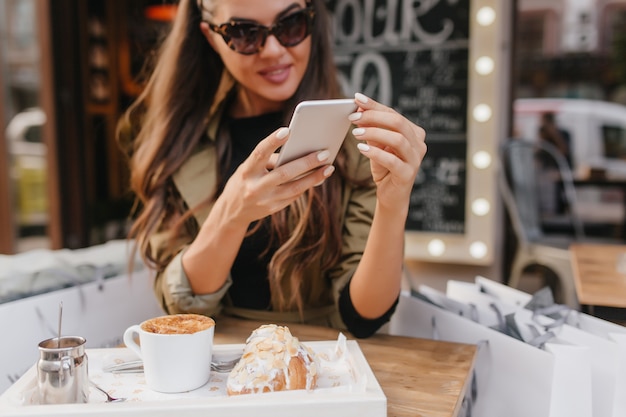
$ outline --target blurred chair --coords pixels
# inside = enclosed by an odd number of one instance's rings
[[[498,176],[499,187],[517,239],[517,248],[514,257],[508,283],[511,287],[519,288],[524,273],[530,266],[541,266],[552,272],[556,278],[556,282],[552,289],[556,300],[576,309],[580,308],[576,293],[569,250],[569,245],[575,241],[586,240],[583,224],[576,211],[576,193],[571,170],[564,156],[551,144],[520,139],[511,139],[500,148],[500,165],[501,171]],[[552,179],[559,184],[551,189],[559,192],[563,199],[565,213],[553,213],[550,219],[564,233],[552,234],[545,234],[542,225],[541,198],[545,198],[545,192],[546,178],[541,176],[542,169],[547,166],[553,167],[549,170],[553,175]],[[561,197],[553,195],[555,199]]]

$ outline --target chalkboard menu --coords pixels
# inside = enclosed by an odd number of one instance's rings
[[[441,233],[464,234],[465,227],[468,77],[469,19],[469,0],[441,0],[419,1],[397,0],[329,0],[327,4],[334,19],[335,56],[345,90],[351,92],[360,91],[395,109],[425,129],[428,151],[412,192],[410,210],[406,226],[407,230]]]

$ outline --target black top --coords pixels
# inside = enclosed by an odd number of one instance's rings
[[[232,284],[228,291],[229,295],[234,306],[260,310],[271,310],[270,291],[267,269],[272,255],[278,247],[270,241],[267,221],[261,220],[263,223],[257,232],[245,238],[235,260],[231,270]],[[232,146],[231,155],[227,177],[231,176],[239,165],[248,157],[259,141],[267,136],[283,124],[282,113],[271,113],[248,118],[232,119],[227,120]],[[348,291],[349,285],[346,285],[341,292],[339,300],[339,312],[348,330],[356,337],[367,337],[377,331],[382,325],[388,321],[395,310],[397,302],[381,317],[373,320],[362,318],[355,309]],[[271,247],[267,251],[268,241]],[[249,227],[255,227],[256,222]]]

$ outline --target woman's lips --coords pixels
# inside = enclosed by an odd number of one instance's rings
[[[282,83],[287,80],[290,74],[291,66],[289,65],[279,65],[281,66],[276,66],[264,69],[258,72],[262,77],[269,82],[277,84]]]

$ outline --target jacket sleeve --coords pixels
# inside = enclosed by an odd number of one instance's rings
[[[230,275],[220,290],[210,294],[194,294],[182,264],[182,255],[194,237],[179,241],[174,247],[179,248],[176,254],[165,254],[159,253],[159,248],[165,248],[168,237],[167,230],[152,236],[150,243],[158,260],[166,256],[173,256],[171,260],[163,271],[159,272],[155,278],[154,288],[156,296],[165,311],[171,314],[182,313],[197,313],[211,316],[219,313],[221,306],[220,302],[226,293],[232,282]],[[173,177],[176,187],[187,207],[202,207],[194,212],[194,219],[197,225],[203,224],[213,204],[201,206],[202,202],[207,199],[216,180],[215,165],[215,153],[213,147],[207,147],[194,154],[189,160]]]
[[[209,316],[213,316],[219,313],[221,309],[221,301],[230,286],[232,282],[230,276],[221,288],[214,293],[197,295],[193,293],[188,279],[182,265],[182,256],[184,249],[176,255],[164,270],[156,275],[154,285],[155,294],[165,312],[169,314],[190,313],[195,313]]]
[[[232,282],[230,276],[219,290],[210,294],[194,294],[182,264],[182,256],[189,245],[189,239],[182,238],[173,245],[168,245],[169,234],[165,229],[150,237],[150,245],[153,255],[157,259],[172,258],[163,270],[158,271],[154,279],[154,289],[155,295],[163,310],[168,314],[191,313],[203,314],[209,316],[219,313],[221,306],[220,302]],[[167,250],[171,247],[179,248],[174,254]]]
[[[343,197],[343,209],[344,217],[342,229],[342,247],[341,262],[329,273],[332,281],[334,301],[337,306],[341,292],[351,279],[362,257],[373,219],[376,201],[376,189],[374,183],[362,186],[346,186]],[[369,160],[360,154],[356,147],[356,140],[348,135],[346,142],[352,141],[355,143],[349,143],[348,149],[350,163],[349,168],[350,174],[359,181],[367,180],[371,175]]]
[[[181,239],[173,245],[168,245],[169,234],[166,227],[162,226],[161,231],[150,238],[150,245],[156,259],[171,259],[165,268],[156,275],[154,285],[155,293],[164,310],[170,314],[185,313],[197,313],[211,316],[219,313],[221,306],[220,302],[227,291],[232,282],[230,276],[219,290],[210,294],[194,294],[182,264],[182,255],[192,241],[196,236],[189,236]],[[205,220],[211,208],[212,204],[202,206],[201,203],[208,198],[211,189],[210,184],[215,184],[215,171],[213,170],[215,154],[212,148],[205,148],[191,156],[189,160],[174,176],[174,183],[186,207],[196,207],[193,218],[188,221],[195,222],[194,226],[201,225]],[[173,253],[167,248],[177,248]],[[180,208],[182,213],[186,208]]]

